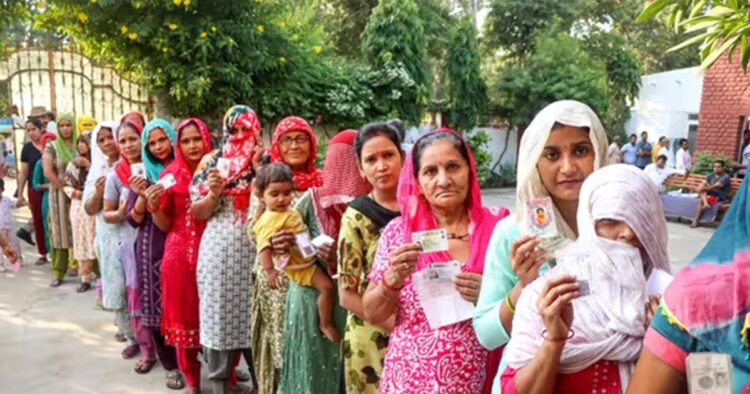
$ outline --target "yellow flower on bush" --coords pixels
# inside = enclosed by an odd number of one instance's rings
[[[96,0],[90,0],[91,3],[94,4],[98,1]]]
[[[128,31],[128,27],[124,25],[123,24],[120,28],[120,30],[122,34],[126,34]]]
[[[183,4],[186,8],[189,7],[190,3],[191,5],[191,0],[183,0]]]
[[[86,23],[88,21],[88,17],[85,13],[81,12],[77,14],[78,18],[82,23]]]
[[[182,4],[182,0],[173,0],[173,2],[176,6],[180,6]]]
[[[285,28],[285,24],[282,20],[282,22],[278,22],[277,25],[278,28],[283,29]]]
[[[282,64],[286,64],[287,61],[285,57],[279,57],[279,63]]]
[[[211,27],[211,31],[215,33],[216,31],[217,33],[218,29],[216,25],[212,25]]]
[[[170,23],[168,26],[169,29],[172,30],[176,30],[178,27],[178,25],[174,23]]]
[[[200,38],[203,39],[205,39],[207,36],[207,32],[203,31],[200,34]]]
[[[165,47],[163,49],[162,47],[162,51],[163,53],[167,53],[169,52],[169,48]]]
[[[133,32],[129,34],[128,37],[130,40],[134,41],[138,38],[138,34],[134,32]]]
[[[265,29],[263,25],[258,25],[257,24],[256,29],[259,33],[263,33]]]
[[[314,45],[313,48],[313,52],[317,54],[319,54],[322,50],[322,46],[318,45]]]

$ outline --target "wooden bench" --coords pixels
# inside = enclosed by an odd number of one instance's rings
[[[697,208],[698,203],[697,198],[685,196],[672,196],[667,194],[662,196],[662,201],[664,209],[666,215],[692,220]],[[691,174],[686,177],[678,175],[671,176],[665,181],[664,185],[668,190],[681,189],[685,192],[690,193],[695,193],[698,188],[705,182],[705,175]],[[728,209],[732,199],[739,189],[743,179],[735,178],[730,178],[730,185],[729,200],[723,203],[712,207],[706,211],[699,221],[702,223],[709,223],[721,218]],[[688,207],[682,206],[678,208],[675,207],[681,199],[691,199],[691,203]]]

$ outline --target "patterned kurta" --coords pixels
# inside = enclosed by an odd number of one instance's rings
[[[73,255],[78,261],[96,260],[95,244],[96,226],[96,219],[85,212],[84,205],[82,199],[73,199],[72,195],[75,190],[83,192],[83,183],[78,181],[79,168],[72,162],[68,164],[66,171],[66,187],[63,189],[71,200],[70,211],[70,219],[73,238]]]
[[[200,307],[200,344],[214,350],[224,350],[245,349],[251,347],[251,301],[252,287],[251,274],[256,255],[245,233],[246,220],[242,220],[241,214],[233,208],[233,197],[223,195],[212,216],[208,219],[205,231],[201,240],[197,269],[197,279]],[[195,202],[203,197],[198,193],[191,192],[191,197]]]
[[[284,308],[288,287],[288,279],[282,275],[279,288],[273,291],[268,287],[266,274],[256,255],[256,261],[253,270],[253,301],[251,309],[252,356],[258,387],[258,394],[275,394],[278,386],[283,360],[283,344]],[[260,200],[253,194],[251,201],[250,212],[256,212],[260,205]],[[254,223],[252,217],[247,226],[249,238],[254,245],[254,235],[251,230]],[[296,193],[293,204],[298,200],[301,194]]]
[[[143,220],[140,224],[134,221],[131,215],[138,197],[135,193],[131,193],[128,199],[127,218],[128,222],[137,229],[137,235],[135,243],[136,282],[135,286],[139,303],[138,314],[144,327],[158,329],[161,325],[162,304],[161,297],[161,266],[166,235],[153,221],[151,214],[146,213]]]
[[[391,334],[380,384],[380,392],[385,394],[398,393],[481,393],[485,383],[488,353],[479,342],[473,329],[471,319],[438,329],[431,329],[418,299],[413,281],[410,276],[399,293],[395,325]],[[390,222],[383,231],[369,278],[371,282],[380,282],[389,266],[388,255],[399,246],[404,245],[404,233],[400,217]]]
[[[348,314],[342,347],[344,361],[346,392],[350,394],[365,393],[377,393],[384,360],[385,352],[388,342],[388,332],[384,329],[367,322],[352,312]],[[370,272],[380,236],[381,227],[364,213],[350,205],[342,218],[338,249],[339,253],[339,287],[343,289],[355,288],[359,294],[363,295],[369,283],[367,276]],[[364,203],[375,204],[369,197],[362,197]],[[392,216],[396,216],[398,212],[392,212]]]
[[[73,245],[73,241],[70,217],[70,206],[71,202],[69,197],[62,188],[57,188],[50,184],[48,191],[48,212],[49,232],[48,236],[51,247],[57,249],[70,249]],[[54,164],[53,171],[63,183],[67,164],[62,161],[58,156],[55,143],[50,143],[46,146],[44,154],[45,158],[51,158]]]

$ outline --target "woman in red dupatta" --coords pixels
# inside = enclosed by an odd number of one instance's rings
[[[383,324],[395,315],[395,323],[390,339],[380,384],[381,393],[417,392],[454,393],[481,393],[490,389],[487,377],[494,375],[499,358],[492,358],[477,340],[470,318],[438,327],[431,327],[417,294],[413,275],[435,264],[458,261],[461,270],[455,278],[456,289],[463,299],[475,304],[479,292],[486,248],[496,223],[510,212],[506,209],[489,209],[482,206],[474,158],[465,140],[452,130],[438,129],[420,138],[407,158],[401,173],[397,196],[402,216],[391,221],[383,230],[369,279],[370,283],[364,297],[364,315],[373,324]],[[421,246],[412,239],[413,232],[441,229],[446,229],[449,251],[422,252]]]
[[[254,280],[251,315],[252,349],[252,361],[257,382],[259,394],[276,394],[278,387],[282,364],[283,350],[284,307],[288,286],[287,279],[283,276],[278,289],[270,289],[267,285],[266,274],[261,264],[255,264],[253,271]],[[271,162],[280,162],[289,166],[293,173],[295,187],[293,204],[297,202],[308,189],[323,185],[323,173],[314,167],[317,150],[317,140],[310,125],[302,118],[294,116],[285,117],[277,126],[268,153]],[[246,227],[251,242],[255,243],[255,236],[252,232],[254,221],[265,209],[257,195],[252,195],[251,210],[254,214]]]
[[[189,190],[195,172],[201,160],[211,149],[210,131],[203,121],[197,118],[188,118],[179,124],[177,130],[177,143],[174,160],[160,173],[160,179],[170,175],[175,178],[176,184],[167,190],[157,184],[151,186],[147,189],[148,207],[157,226],[167,234],[161,268],[162,311],[161,330],[167,345],[175,347],[179,369],[186,379],[189,392],[196,393],[200,388],[200,373],[201,365],[197,355],[200,348],[199,325],[199,304],[196,271],[200,241],[205,228],[205,221],[196,219],[189,210],[191,204]],[[178,373],[168,376],[168,387],[179,389],[185,385]]]

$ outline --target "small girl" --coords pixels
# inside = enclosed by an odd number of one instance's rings
[[[11,210],[15,208],[15,204],[10,197],[3,195],[4,191],[4,181],[0,178],[0,236],[6,240],[9,246],[9,250],[13,250],[15,253],[16,260],[15,260],[0,253],[0,272],[7,272],[6,259],[16,272],[22,263],[22,258],[20,244],[16,236],[15,237],[13,218]]]
[[[256,189],[266,208],[253,227],[256,238],[259,259],[267,275],[269,288],[274,289],[278,288],[279,272],[283,271],[290,280],[302,286],[313,287],[319,292],[317,302],[320,330],[329,340],[336,343],[340,342],[340,336],[333,323],[332,313],[334,298],[332,281],[315,263],[314,251],[314,247],[308,241],[308,245],[299,245],[300,236],[305,237],[308,233],[301,216],[291,205],[293,188],[293,175],[288,166],[275,162],[260,169],[256,178]],[[292,248],[288,255],[275,255],[270,244],[271,237],[278,232],[287,230],[298,234],[298,245]]]

